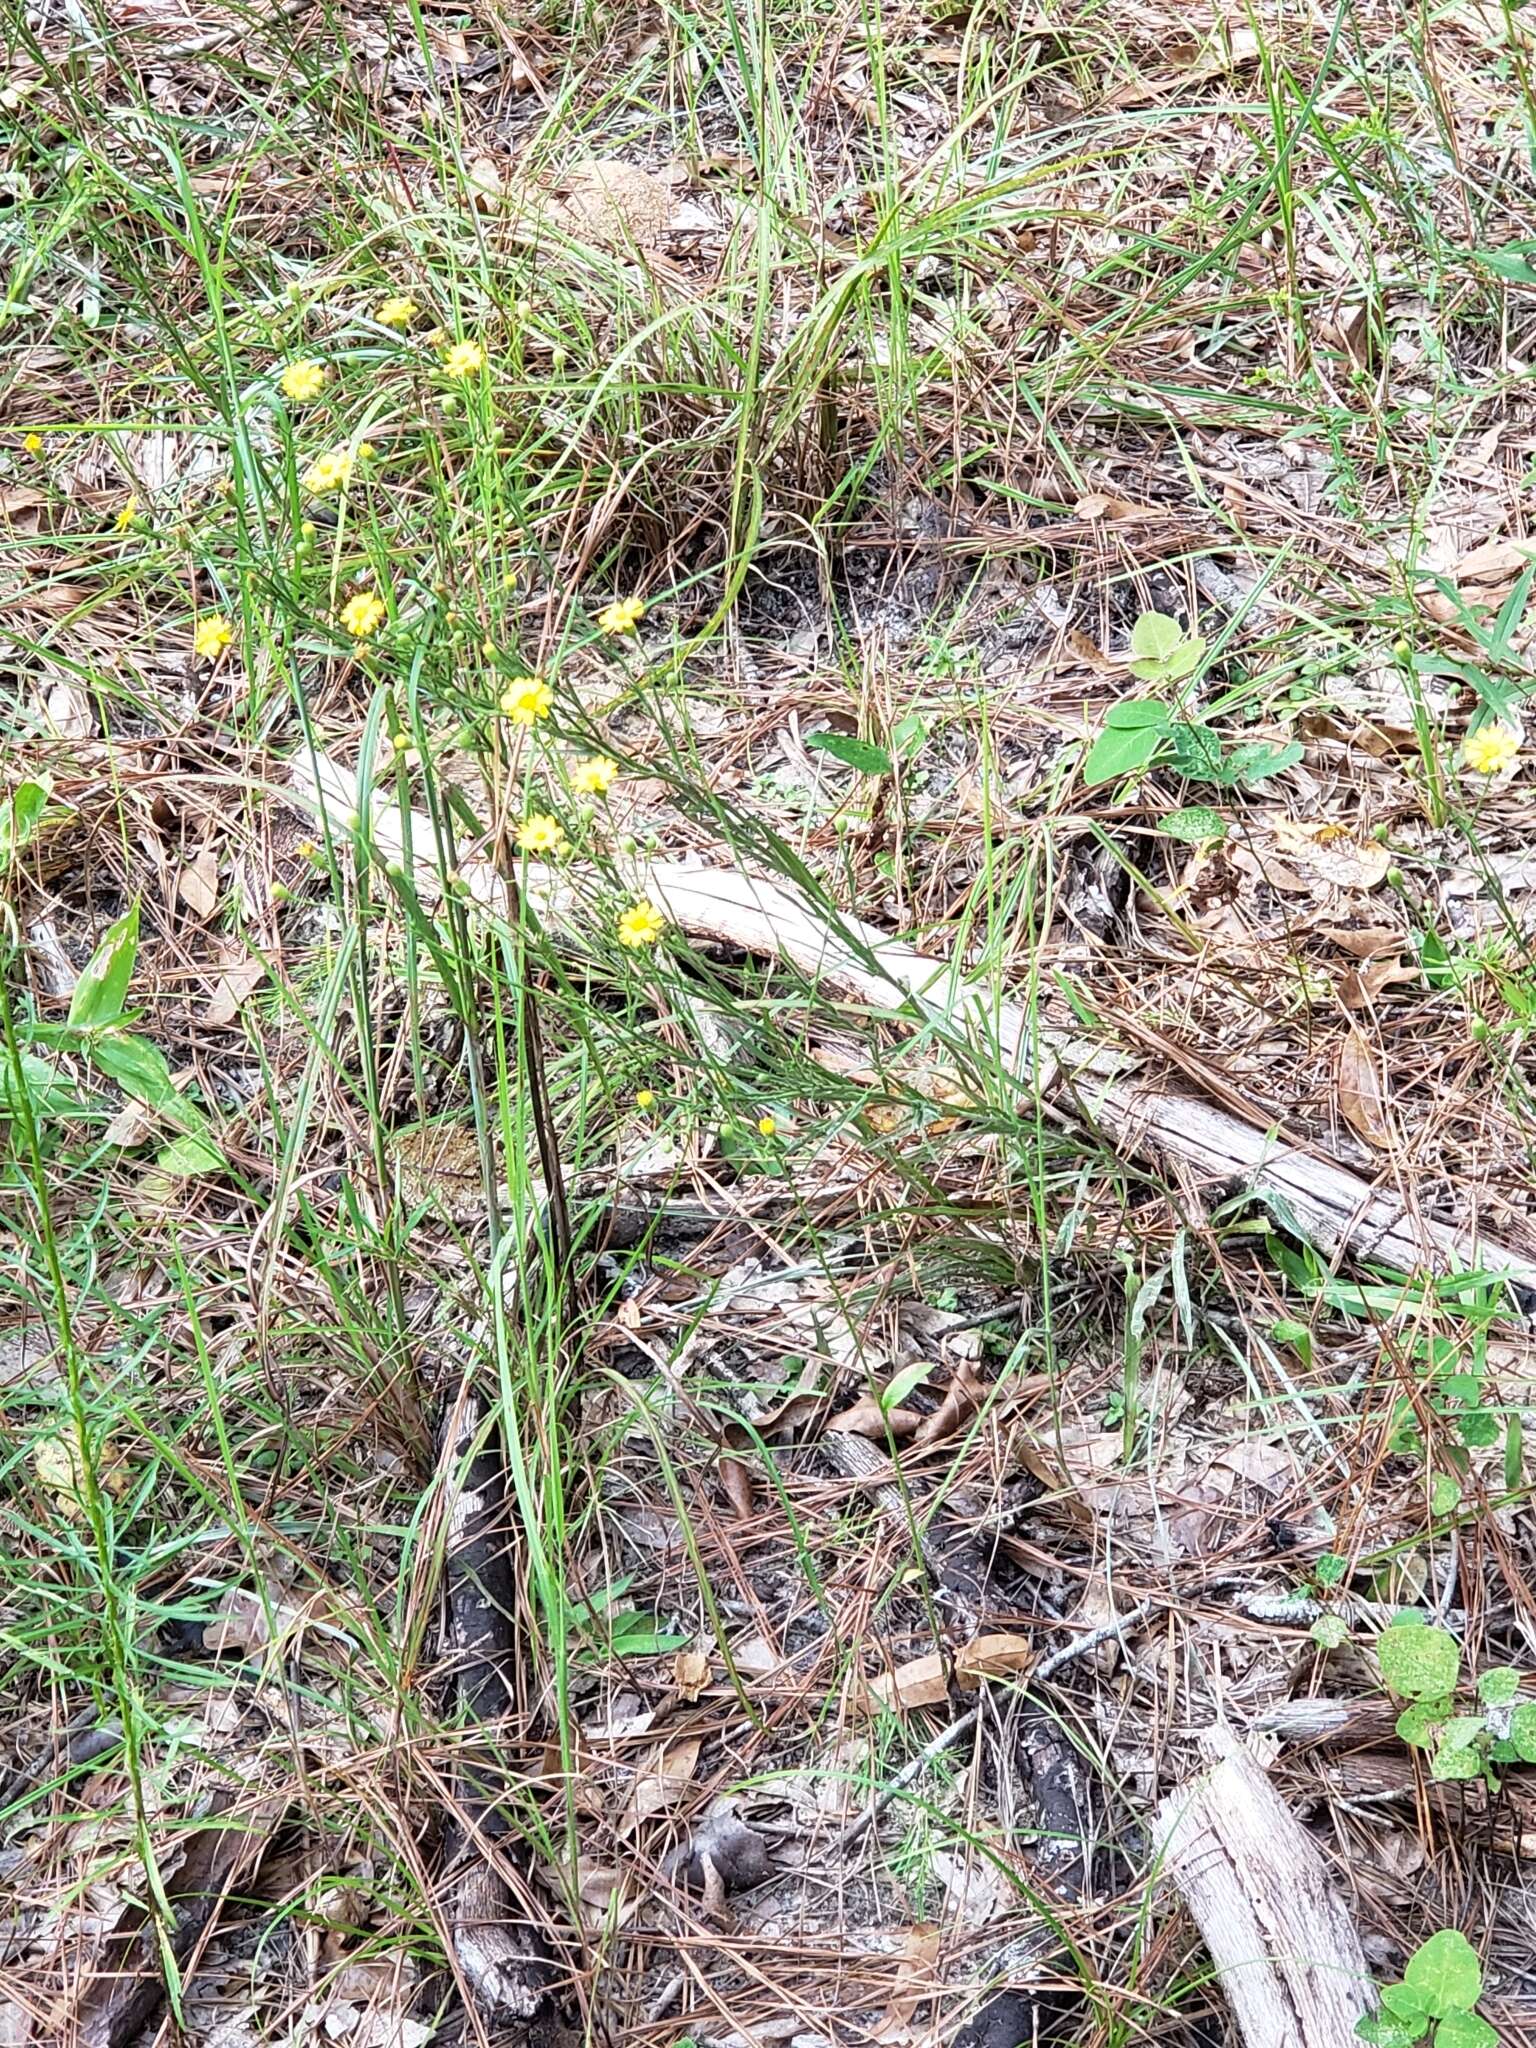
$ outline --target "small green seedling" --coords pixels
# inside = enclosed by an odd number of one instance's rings
[[[1180,717],[1160,698],[1128,698],[1112,706],[1083,767],[1083,779],[1090,786],[1140,773],[1162,755],[1184,779],[1230,788],[1255,784],[1301,759],[1303,748],[1295,743],[1277,747],[1255,741],[1228,747],[1215,728],[1199,720]],[[1140,615],[1131,634],[1131,672],[1140,680],[1167,688],[1195,674],[1206,654],[1205,637],[1185,630],[1177,620],[1157,612]],[[1173,816],[1183,827],[1165,819],[1165,828],[1196,843],[1225,836],[1225,823],[1203,805]]]
[[[1378,2048],[1412,2048],[1414,2044],[1431,2038],[1435,2048],[1496,2048],[1498,2036],[1491,2024],[1472,2011],[1482,1991],[1482,1971],[1476,1952],[1459,1931],[1444,1928],[1427,1939],[1409,1960],[1401,1982],[1381,1988],[1381,2009],[1356,2021],[1356,2035]]]
[[[1439,1782],[1482,1778],[1494,1790],[1499,1782],[1494,1766],[1512,1762],[1536,1762],[1536,1701],[1517,1701],[1521,1674],[1509,1667],[1494,1667],[1483,1672],[1476,1681],[1480,1714],[1456,1714],[1454,1696],[1460,1668],[1460,1647],[1448,1631],[1426,1624],[1420,1616],[1407,1613],[1382,1632],[1376,1646],[1382,1678],[1392,1693],[1406,1702],[1395,1725],[1400,1739],[1431,1754],[1430,1775]]]

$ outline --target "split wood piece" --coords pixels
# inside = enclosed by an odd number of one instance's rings
[[[797,890],[744,873],[661,862],[636,870],[633,891],[649,896],[673,923],[691,934],[783,960],[826,989],[884,1011],[916,1011],[988,1066],[1001,1058],[1023,1093],[1037,1090],[1107,1137],[1122,1154],[1178,1162],[1204,1188],[1251,1191],[1328,1256],[1347,1252],[1407,1272],[1498,1271],[1536,1298],[1536,1256],[1488,1237],[1425,1218],[1402,1195],[1372,1185],[1320,1154],[1276,1137],[1260,1118],[1251,1121],[1133,1074],[1138,1059],[1045,1022],[1028,1006],[999,1000],[966,984],[963,967],[930,958],[850,916],[832,918]],[[528,903],[553,933],[570,939],[598,915],[587,886],[565,871],[529,866],[525,886]],[[355,817],[356,779],[328,756],[293,763],[292,794],[341,834]],[[492,915],[507,916],[506,888],[490,862],[468,858],[456,869],[470,898]],[[415,884],[424,901],[438,895],[433,821],[414,811],[409,815]],[[375,845],[385,861],[402,859],[405,839],[399,808],[375,796],[370,824]]]
[[[525,2022],[537,2018],[548,2005],[553,1970],[539,1930],[519,1903],[503,1867],[515,1832],[497,1793],[500,1772],[493,1730],[516,1705],[516,1587],[512,1561],[513,1536],[499,1431],[487,1422],[488,1406],[467,1386],[445,1419],[442,1434],[451,1493],[445,1563],[445,1642],[466,1729],[488,1731],[478,1742],[468,1733],[456,1755],[454,1805],[445,1831],[452,1951],[477,2010],[488,2019]]]
[[[142,2034],[167,1998],[161,1944],[148,1907],[131,1906],[102,1944],[102,1950],[63,2015],[54,2015],[38,2042],[78,2042],[81,2048],[123,2048]],[[186,1840],[180,1866],[166,1879],[165,1892],[173,1916],[167,1943],[178,1966],[184,1965],[211,1926],[222,1904],[242,1878],[254,1872],[281,1821],[286,1801],[269,1801],[248,1812],[235,1814],[231,1797],[221,1797]]]
[[[1356,2021],[1376,2007],[1372,1983],[1356,1929],[1330,1879],[1319,1850],[1257,1765],[1229,1731],[1218,1727],[1203,1740],[1212,1766],[1160,1804],[1155,1832],[1158,1859],[1200,1929],[1244,2048],[1354,2048]]]

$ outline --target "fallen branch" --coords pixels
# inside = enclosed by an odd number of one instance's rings
[[[1375,2008],[1371,1979],[1355,1927],[1334,1888],[1317,1847],[1240,1743],[1223,1728],[1205,1738],[1213,1767],[1161,1803],[1155,1836],[1164,1871],[1188,1907],[1203,1937],[1244,2048],[1354,2048],[1356,2020]]]
[[[967,1046],[988,1066],[1000,1060],[1020,1088],[1061,1100],[1079,1120],[1105,1135],[1123,1155],[1176,1161],[1208,1188],[1249,1191],[1329,1256],[1347,1251],[1401,1271],[1447,1274],[1492,1270],[1536,1296],[1536,1257],[1482,1235],[1426,1219],[1408,1200],[1370,1184],[1318,1153],[1279,1139],[1259,1123],[1134,1076],[1135,1058],[1044,1021],[1031,1009],[967,987],[961,966],[930,958],[849,916],[834,919],[796,890],[741,872],[660,862],[637,872],[634,889],[649,896],[679,929],[790,963],[814,983],[884,1011],[915,1010]],[[355,823],[356,781],[336,763],[321,755],[313,764],[294,762],[292,793],[340,834]],[[591,903],[569,871],[529,866],[525,888],[528,903],[557,935],[591,923]],[[409,818],[415,885],[424,902],[439,894],[432,819],[414,811]],[[506,888],[489,861],[468,860],[456,870],[469,897],[494,916],[507,916]],[[398,807],[375,796],[369,828],[384,860],[401,860],[406,842]]]

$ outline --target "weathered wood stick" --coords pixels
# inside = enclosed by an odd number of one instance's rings
[[[1213,1190],[1244,1189],[1266,1199],[1305,1238],[1330,1256],[1345,1252],[1409,1273],[1499,1272],[1536,1297],[1536,1257],[1495,1239],[1422,1217],[1409,1200],[1224,1109],[1134,1076],[1135,1057],[1072,1034],[1024,1007],[967,986],[962,967],[931,958],[850,916],[832,919],[797,890],[743,872],[657,861],[635,873],[633,891],[649,896],[675,925],[692,934],[791,962],[812,982],[885,1011],[915,1010],[991,1065],[1001,1060],[1022,1091],[1037,1090],[1107,1137],[1124,1156],[1177,1161]],[[357,796],[355,779],[328,757],[293,762],[292,794],[339,833],[350,828]],[[594,920],[591,890],[566,870],[528,867],[526,900],[553,933],[567,935]],[[439,893],[432,820],[413,811],[409,821],[415,885],[424,901]],[[507,916],[505,887],[489,861],[468,860],[457,871],[469,896],[491,915]],[[400,860],[406,842],[398,807],[375,795],[370,823],[373,840],[385,860]]]
[[[1352,2048],[1356,2020],[1375,2008],[1375,1993],[1356,1929],[1335,1889],[1317,1847],[1243,1747],[1227,1730],[1218,1727],[1205,1739],[1213,1766],[1161,1803],[1154,1832],[1163,1869],[1200,1929],[1244,2048]]]

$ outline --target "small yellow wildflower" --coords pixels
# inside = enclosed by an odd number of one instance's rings
[[[601,633],[609,637],[620,637],[635,633],[646,612],[646,604],[636,596],[612,602],[599,613],[596,622]]]
[[[526,676],[512,680],[499,699],[501,713],[514,725],[530,727],[547,716],[553,701],[552,691],[538,676]]]
[[[392,735],[391,745],[394,752],[398,755],[404,755],[411,751],[413,744],[412,736],[407,732],[403,730]]]
[[[636,1108],[644,1112],[654,1107],[657,1098],[654,1090],[645,1086],[637,1091],[634,1099]]]
[[[138,520],[140,512],[140,502],[137,494],[130,494],[116,515],[114,521],[115,531],[125,532],[133,528]]]
[[[465,379],[478,372],[484,367],[486,360],[485,350],[478,341],[468,339],[458,341],[447,347],[442,356],[442,369],[447,376],[458,379]]]
[[[758,1119],[756,1128],[759,1134],[766,1138],[774,1136],[777,1129],[776,1121],[773,1116],[765,1114]]]
[[[234,631],[229,621],[221,614],[215,613],[199,621],[194,632],[193,643],[195,655],[201,660],[214,661],[234,640]]]
[[[22,446],[27,453],[34,456],[38,455],[43,451],[44,445],[43,435],[34,431],[26,434],[23,440]]]
[[[293,401],[300,402],[312,401],[320,395],[329,375],[328,369],[323,363],[313,360],[299,360],[286,365],[279,378],[279,386],[284,396]]]
[[[417,302],[408,295],[388,296],[377,308],[375,316],[378,323],[390,327],[402,329],[408,326],[420,310]]]
[[[302,481],[305,489],[318,495],[345,490],[350,482],[353,468],[353,456],[347,448],[337,448],[324,452],[315,458],[303,475]]]
[[[601,756],[589,756],[574,763],[570,771],[571,786],[580,795],[605,796],[619,775],[618,764],[609,758]]]
[[[339,612],[339,622],[354,638],[363,639],[372,635],[387,617],[387,604],[374,592],[362,592],[348,599]]]
[[[497,648],[494,640],[487,638],[481,644],[481,653],[486,660],[495,660],[497,653]]]
[[[636,950],[652,946],[657,942],[665,928],[666,920],[661,912],[649,898],[642,898],[623,911],[618,919],[616,931],[619,943],[627,948]]]
[[[1500,721],[1484,725],[1477,731],[1468,735],[1463,744],[1463,762],[1468,769],[1476,774],[1492,777],[1514,761],[1520,750],[1520,735]]]
[[[521,851],[537,853],[559,853],[566,844],[566,835],[558,820],[547,814],[534,813],[529,815],[516,830],[516,842]]]
[[[375,457],[377,453],[377,447],[370,441],[364,440],[358,444],[357,454],[359,459],[367,461]]]

